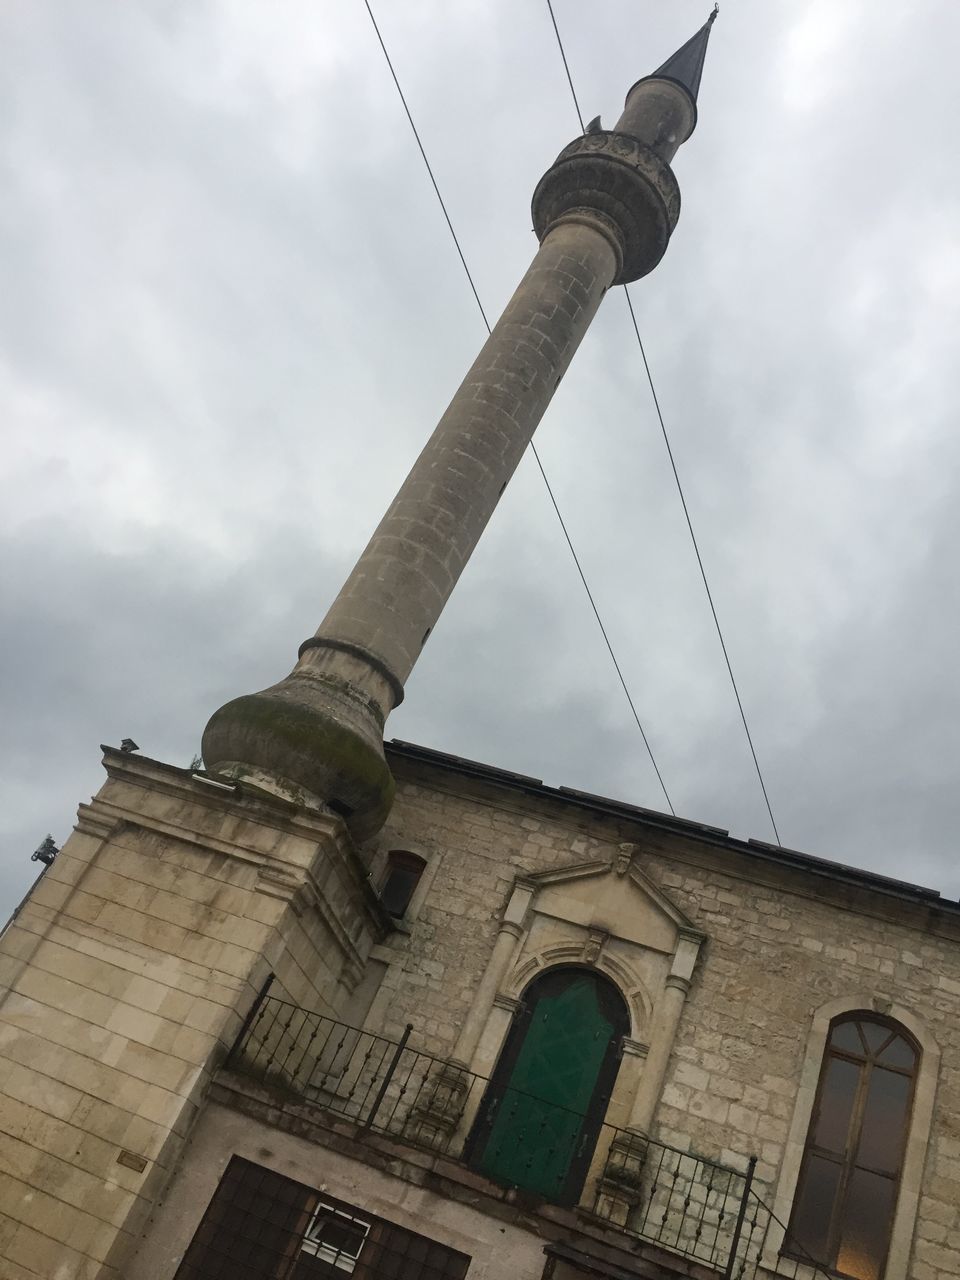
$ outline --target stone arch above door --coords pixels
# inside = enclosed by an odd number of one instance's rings
[[[500,993],[502,997],[520,999],[529,984],[548,971],[559,966],[581,965],[596,970],[609,978],[623,997],[631,1018],[631,1038],[643,1041],[644,1032],[648,1030],[653,1007],[653,998],[629,958],[603,954],[608,935],[592,929],[585,943],[560,943],[523,958],[506,976],[502,984]]]
[[[580,965],[601,972],[613,981],[628,1004],[632,1026],[624,1047],[625,1059],[608,1115],[614,1125],[648,1127],[659,1093],[683,1004],[705,936],[641,869],[639,849],[625,843],[609,858],[581,862],[516,879],[508,897],[494,949],[458,1042],[455,1058],[480,1075],[489,1077],[495,1069],[513,1014],[528,984],[538,975],[558,965]]]

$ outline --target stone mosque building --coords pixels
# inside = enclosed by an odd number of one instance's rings
[[[183,770],[124,749],[104,748],[106,780],[0,940],[0,1279],[16,1280],[304,1280],[308,1278],[710,1280],[941,1280],[960,1276],[960,906],[926,890],[685,821],[395,741],[384,744],[384,723],[607,289],[650,273],[665,252],[681,203],[671,161],[692,130],[710,22],[660,68],[634,85],[614,129],[593,128],[566,147],[535,188],[532,211],[540,245],[529,269],[315,636],[305,641],[289,677],[216,710],[203,736],[203,769]]]

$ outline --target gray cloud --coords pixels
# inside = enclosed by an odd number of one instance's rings
[[[101,9],[49,1],[0,14],[6,57],[0,76],[0,264],[0,402],[7,431],[0,485],[3,806],[0,893],[9,907],[30,878],[29,854],[47,830],[64,839],[78,803],[99,786],[98,742],[130,734],[153,756],[188,763],[210,711],[228,697],[277,679],[316,624],[476,350],[483,331],[361,4],[243,7],[211,1]],[[957,396],[960,186],[948,131],[958,107],[951,53],[960,37],[960,9],[942,0],[903,10],[844,0],[726,5],[713,34],[697,132],[676,160],[685,208],[667,259],[632,293],[784,843],[960,893],[953,834],[957,824]],[[562,386],[537,439],[678,811],[747,836],[770,833],[621,297],[610,297]],[[388,728],[391,734],[656,808],[664,803],[530,460],[516,476]],[[377,12],[484,300],[495,317],[533,252],[528,202],[537,177],[577,128],[544,4],[420,2]],[[703,21],[703,4],[561,3],[555,6],[585,113],[614,120],[623,92]]]

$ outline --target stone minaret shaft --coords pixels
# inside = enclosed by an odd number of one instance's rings
[[[624,111],[612,132],[593,128],[566,147],[536,187],[532,215],[541,248],[313,639],[304,642],[292,675],[263,692],[235,699],[213,715],[202,740],[208,768],[233,773],[298,800],[327,803],[343,815],[358,838],[377,830],[388,813],[394,788],[381,747],[386,716],[402,700],[404,685],[609,286],[643,277],[660,262],[679,214],[680,196],[669,162],[695,126],[697,92],[713,14],[703,28],[654,74],[639,81],[628,93]]]

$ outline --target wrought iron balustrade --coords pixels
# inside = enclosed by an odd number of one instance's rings
[[[461,1118],[481,1097],[487,1082],[468,1071],[406,1046],[411,1026],[397,1042],[325,1017],[273,997],[265,997],[242,1032],[230,1056],[230,1066],[367,1127],[443,1153],[451,1151]]]
[[[772,1273],[787,1280],[835,1280],[834,1274],[821,1266],[799,1242],[790,1237],[786,1226],[752,1188],[746,1197],[744,1217],[738,1245],[728,1273],[732,1280],[754,1280],[761,1273]]]
[[[764,1267],[792,1280],[813,1280],[827,1275],[813,1261],[802,1261],[803,1250],[791,1248],[792,1259],[778,1256],[786,1231],[752,1188],[753,1159],[745,1172],[575,1112],[511,1087],[500,1087],[459,1065],[409,1047],[410,1026],[398,1042],[330,1019],[275,997],[261,997],[231,1051],[230,1067],[371,1130],[462,1162],[504,1184],[531,1189],[545,1163],[567,1168],[586,1152],[583,1178],[553,1195],[541,1185],[536,1194],[555,1203],[578,1204],[580,1211],[631,1236],[711,1266],[729,1280],[754,1280]],[[489,1166],[513,1169],[509,1183]]]

